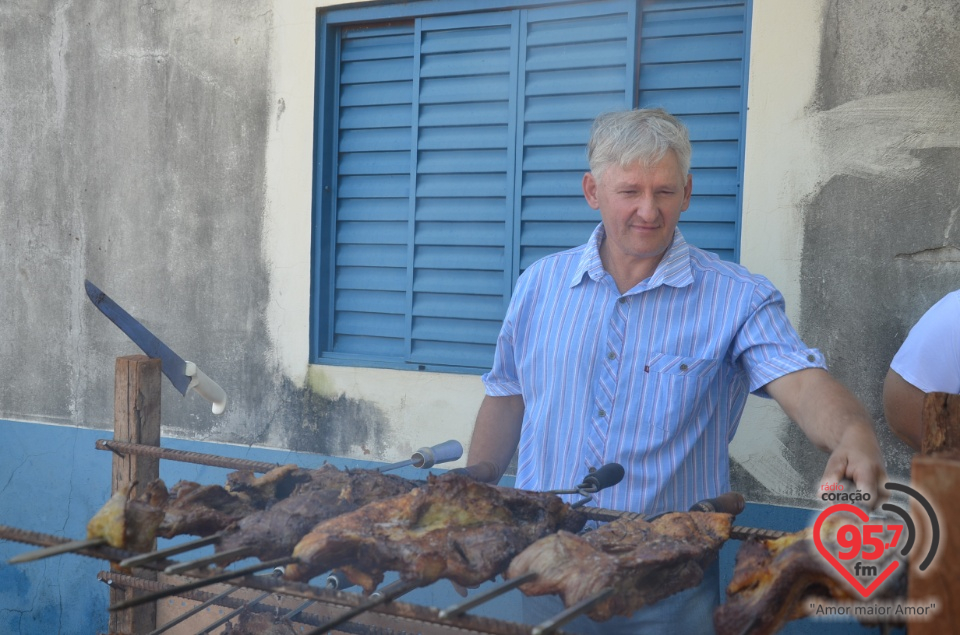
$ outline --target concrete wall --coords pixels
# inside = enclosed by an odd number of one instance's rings
[[[0,4],[0,260],[0,418],[98,428],[111,427],[114,358],[139,351],[86,300],[82,282],[88,277],[228,391],[228,412],[216,418],[195,394],[183,398],[164,382],[163,418],[165,435],[387,461],[408,457],[411,449],[451,437],[467,442],[482,389],[478,377],[308,365],[311,190],[316,0],[236,0],[200,3],[177,0],[142,2],[16,0]],[[909,325],[942,293],[957,286],[957,164],[958,5],[952,0],[865,0],[785,2],[755,0],[752,30],[742,249],[744,263],[779,284],[803,336],[824,350],[836,374],[862,397],[876,418],[893,475],[906,475],[908,452],[885,429],[880,410],[880,378]],[[774,407],[755,400],[734,445],[736,485],[757,501],[807,504],[825,460]]]
[[[893,1],[864,0],[787,3],[756,0],[754,9],[744,201],[743,263],[767,275],[784,290],[792,316],[807,342],[824,350],[834,374],[865,402],[875,418],[891,476],[908,477],[910,451],[890,433],[882,417],[881,388],[887,365],[912,324],[943,294],[960,286],[960,227],[956,222],[960,201],[960,65],[960,5],[950,0]],[[760,500],[794,502],[810,493],[826,459],[770,404],[754,404],[733,445],[739,487]]]

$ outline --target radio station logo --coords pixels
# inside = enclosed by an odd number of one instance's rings
[[[813,539],[818,551],[863,598],[868,599],[900,566],[906,566],[903,562],[916,544],[916,524],[908,511],[892,503],[884,503],[880,508],[889,513],[888,517],[877,521],[852,502],[869,502],[870,495],[857,492],[844,492],[841,484],[823,485],[822,499],[829,502],[840,501],[826,508],[817,516],[813,531]],[[931,536],[929,550],[918,567],[920,571],[926,571],[938,551],[940,537],[939,523],[935,512],[925,497],[909,486],[887,482],[884,487],[888,490],[900,492],[916,500],[927,515]]]

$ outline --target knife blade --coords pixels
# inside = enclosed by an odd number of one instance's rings
[[[89,280],[85,280],[85,288],[88,296],[95,306],[151,358],[160,359],[162,372],[182,395],[192,388],[211,403],[213,414],[220,414],[224,411],[226,403],[226,395],[222,388],[198,368],[195,363],[184,360]]]

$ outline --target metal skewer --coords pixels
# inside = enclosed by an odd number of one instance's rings
[[[396,580],[371,593],[370,598],[372,600],[379,599],[385,596],[390,596],[391,600],[420,586],[404,580]]]
[[[259,595],[240,607],[228,613],[221,618],[212,623],[196,634],[199,635],[204,635],[209,633],[218,627],[229,621],[252,605],[258,603],[270,595],[272,592],[264,592]]]
[[[127,568],[138,566],[196,549],[200,547],[215,543],[222,537],[223,533],[219,532],[209,536],[181,543],[177,545],[128,558],[120,562],[119,566]]]
[[[442,619],[457,617],[463,614],[467,611],[495,598],[527,582],[534,580],[538,575],[534,572],[529,572],[516,578],[506,580],[491,587],[469,598],[440,611],[438,615]]]
[[[561,626],[572,620],[588,610],[596,604],[604,600],[615,592],[613,588],[605,588],[593,596],[586,599],[563,611],[552,618],[543,622],[532,629],[531,635],[546,635],[554,631]]]
[[[210,606],[224,599],[235,592],[239,590],[239,587],[234,587],[224,591],[217,595],[191,609],[179,615],[158,628],[150,632],[148,635],[158,635],[173,627],[191,617],[201,612]]]
[[[108,607],[108,611],[118,611],[154,601],[213,584],[223,582],[275,567],[283,566],[299,561],[296,557],[290,556],[253,565],[243,568],[208,577],[160,591],[128,599]]]
[[[300,613],[311,605],[317,601],[313,599],[309,599],[304,602],[281,617],[286,620],[291,620]]]
[[[386,586],[381,590],[372,594],[369,600],[348,611],[318,628],[308,632],[307,635],[321,635],[328,632],[354,618],[376,607],[389,602],[419,587],[418,583],[399,580]]]
[[[245,557],[251,554],[254,550],[252,547],[244,546],[235,549],[219,552],[207,557],[198,558],[190,561],[171,565],[164,569],[164,573],[169,574],[178,574],[186,571],[203,567],[226,560],[234,561]]]
[[[226,623],[246,609],[255,606],[272,593],[267,591],[250,600],[200,631],[196,635],[203,635],[211,632],[219,626]],[[273,570],[269,577],[277,578],[282,577],[285,571],[285,567],[279,566]]]
[[[32,551],[17,555],[8,560],[8,564],[18,564],[37,560],[57,555],[78,551],[85,549],[103,546],[108,544],[106,539],[102,538],[91,538],[91,539],[71,541]]]

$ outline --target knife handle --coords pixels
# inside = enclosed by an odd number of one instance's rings
[[[608,463],[589,473],[583,480],[582,486],[591,486],[595,487],[597,491],[614,486],[621,482],[624,477],[625,473],[623,466],[617,463]]]
[[[714,498],[700,501],[692,506],[689,511],[714,512],[718,512],[731,514],[735,516],[742,512],[745,507],[745,500],[741,493],[735,492],[727,492]]]
[[[194,362],[186,362],[185,374],[191,377],[191,381],[188,388],[192,388],[203,397],[212,403],[212,412],[215,414],[220,414],[224,411],[226,404],[226,395],[224,390],[215,382],[199,369]]]

